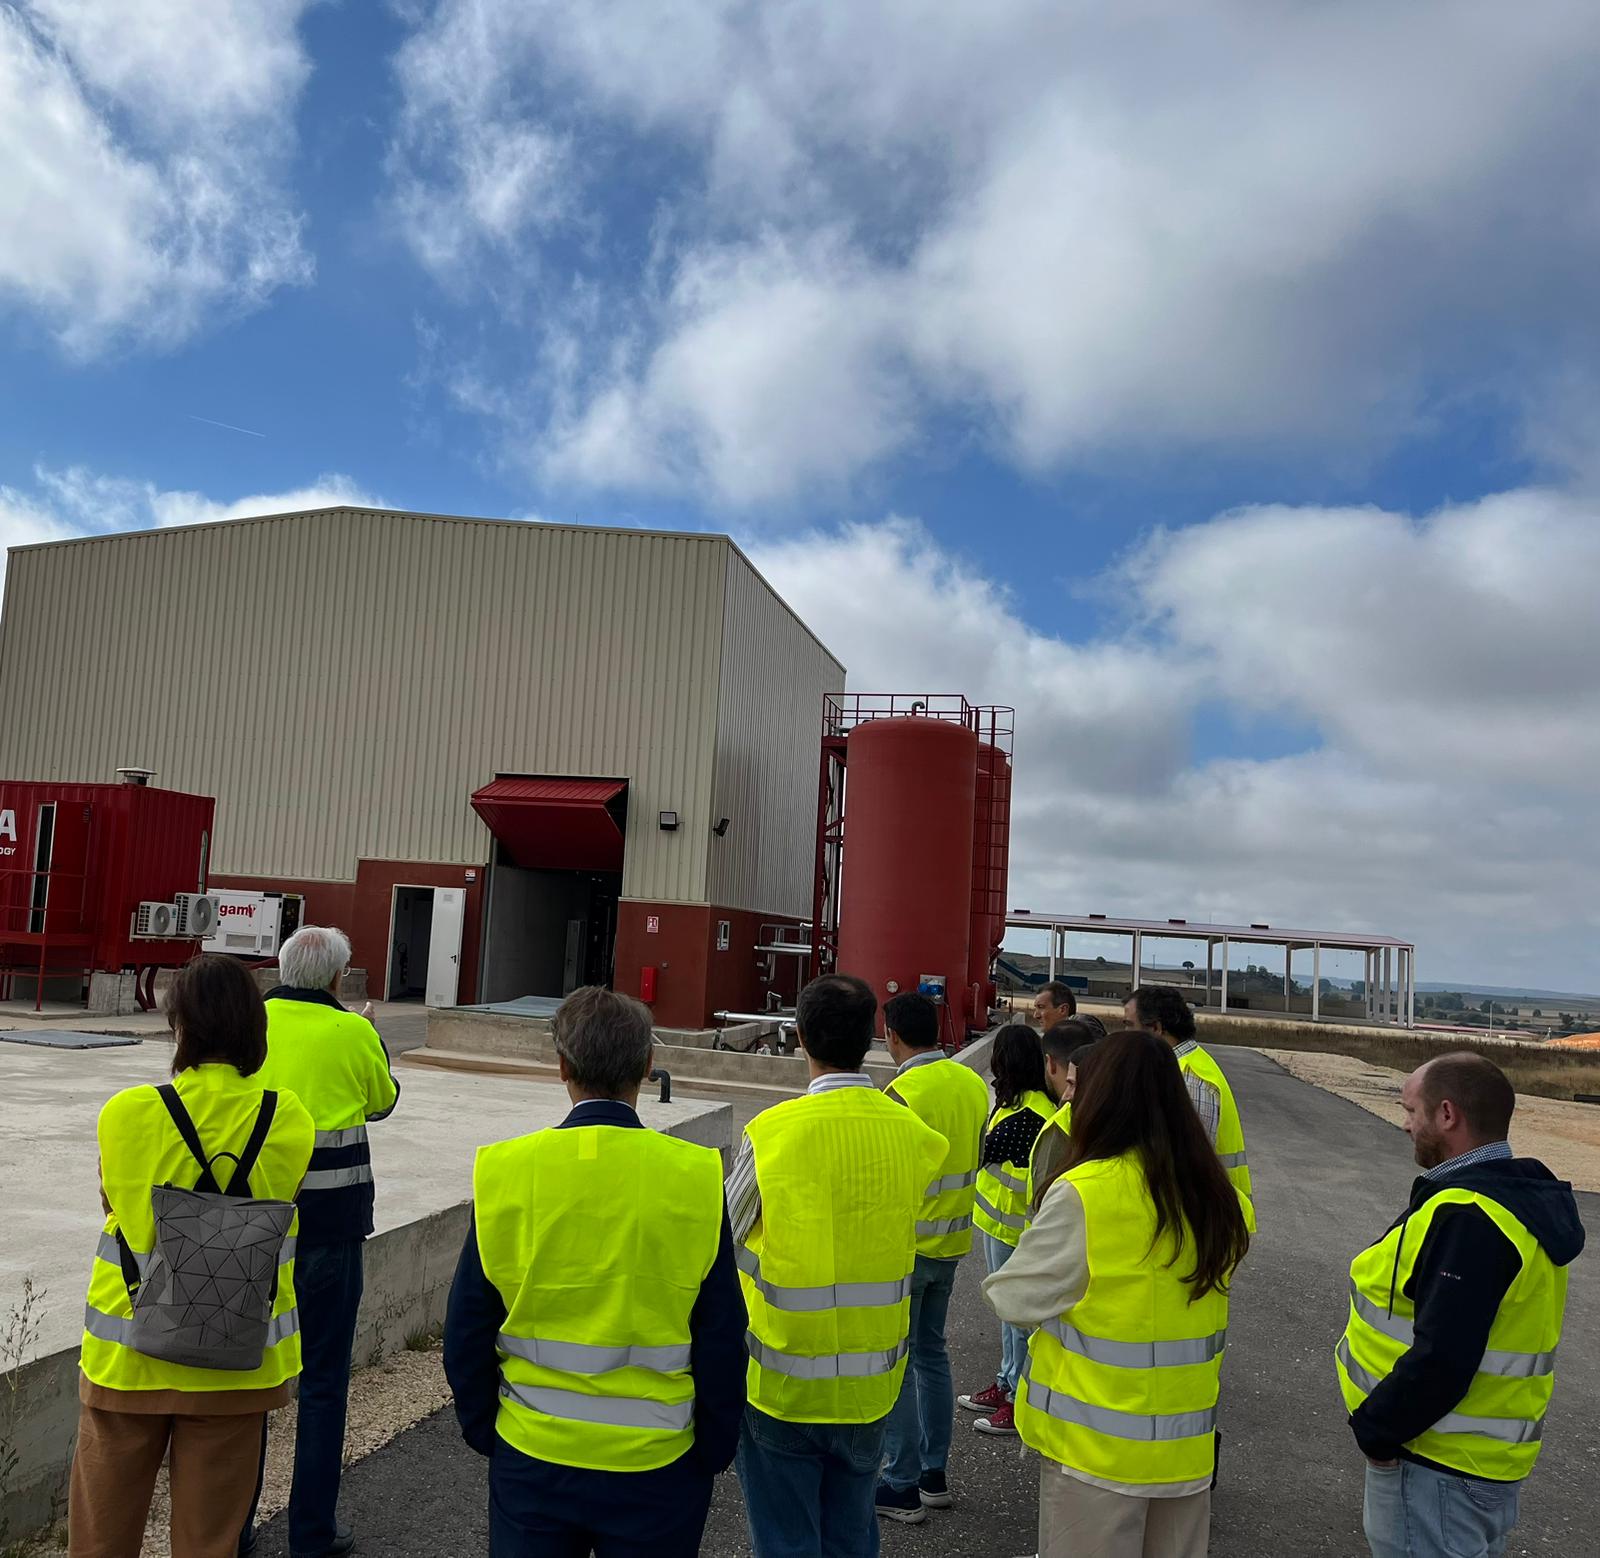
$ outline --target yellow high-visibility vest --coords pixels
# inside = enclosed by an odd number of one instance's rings
[[[886,1416],[899,1394],[905,1366],[918,1217],[928,1183],[946,1156],[946,1140],[909,1110],[871,1087],[846,1087],[785,1101],[759,1114],[745,1129],[754,1153],[762,1216],[737,1253],[749,1318],[748,1402],[771,1417],[796,1422],[869,1423]]]
[[[1220,1112],[1215,1148],[1230,1181],[1246,1198],[1253,1198],[1253,1191],[1239,1111],[1227,1078],[1212,1056],[1202,1047],[1197,1045],[1178,1057],[1181,1072],[1192,1072],[1213,1086],[1220,1095]]]
[[[899,1072],[884,1090],[891,1097],[898,1098],[949,1144],[936,1175],[925,1188],[924,1202],[917,1226],[917,1253],[931,1258],[956,1259],[970,1251],[979,1159],[989,1107],[988,1086],[971,1067],[941,1055],[934,1059],[921,1061]]]
[[[129,1344],[133,1310],[118,1234],[126,1244],[130,1260],[142,1271],[154,1250],[156,1234],[151,1192],[158,1185],[193,1186],[201,1172],[154,1086],[136,1086],[117,1093],[104,1105],[97,1123],[102,1185],[112,1209],[99,1238],[88,1290],[80,1364],[84,1376],[95,1385],[123,1391],[178,1390],[200,1393],[271,1388],[297,1376],[301,1369],[301,1343],[294,1285],[294,1255],[298,1231],[297,1217],[281,1249],[276,1292],[262,1364],[248,1372],[181,1365],[136,1352]],[[206,1064],[179,1072],[172,1081],[208,1155],[242,1153],[255,1126],[264,1090],[256,1077],[244,1078],[232,1064]],[[312,1119],[293,1093],[280,1092],[271,1125],[250,1177],[251,1194],[258,1199],[292,1201],[308,1167],[313,1141]],[[226,1190],[234,1162],[223,1156],[212,1164],[217,1183]]]
[[[1194,1301],[1181,1275],[1193,1259],[1192,1235],[1180,1253],[1170,1232],[1155,1242],[1155,1213],[1139,1156],[1131,1154],[1079,1164],[1063,1176],[1083,1199],[1090,1283],[1081,1301],[1033,1333],[1015,1404],[1015,1423],[1024,1442],[1058,1464],[1109,1482],[1140,1485],[1199,1482],[1213,1473],[1216,1406],[1228,1318],[1228,1296],[1214,1291]],[[1059,1180],[1046,1195],[1068,1194]]]
[[[1029,1220],[1029,1165],[1007,1162],[986,1164],[979,1169],[973,1218],[977,1227],[997,1240],[1014,1247]],[[1030,1110],[1046,1123],[1056,1111],[1056,1105],[1043,1091],[1034,1090],[1026,1093],[1014,1105],[997,1108],[986,1128],[991,1132],[1018,1113]]]
[[[1070,1101],[1060,1105],[1047,1119],[1036,1137],[1031,1151],[1026,1179],[1026,1198],[1029,1218],[1031,1222],[1032,1208],[1044,1176],[1044,1160],[1046,1153],[1057,1147],[1064,1151],[1065,1139],[1070,1136],[1071,1106]]]
[[[722,1164],[718,1152],[643,1128],[583,1125],[546,1130],[478,1149],[474,1167],[474,1211],[479,1259],[508,1311],[497,1342],[501,1381],[496,1433],[513,1448],[536,1459],[587,1469],[619,1472],[653,1470],[678,1459],[693,1443],[694,1387],[691,1372],[690,1314],[716,1257],[723,1215]]]
[[[1531,1472],[1540,1452],[1544,1418],[1553,1394],[1555,1355],[1561,1338],[1569,1269],[1556,1266],[1527,1227],[1496,1200],[1475,1190],[1446,1188],[1357,1256],[1350,1267],[1350,1313],[1346,1331],[1336,1350],[1336,1369],[1346,1407],[1353,1413],[1413,1345],[1414,1304],[1405,1292],[1433,1218],[1446,1206],[1478,1206],[1515,1247],[1522,1262],[1490,1329],[1487,1348],[1465,1396],[1452,1411],[1405,1447],[1415,1454],[1467,1475],[1503,1481],[1520,1480]]]

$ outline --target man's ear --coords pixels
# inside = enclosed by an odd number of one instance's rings
[[[567,1058],[558,1051],[558,1073],[561,1083],[567,1083],[572,1079]]]

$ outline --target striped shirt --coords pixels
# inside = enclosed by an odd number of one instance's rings
[[[1431,1181],[1444,1178],[1458,1171],[1484,1162],[1508,1160],[1514,1156],[1508,1141],[1502,1140],[1481,1145],[1423,1172],[1422,1177]]]
[[[726,1183],[726,1198],[733,1241],[741,1244],[761,1217],[761,1205],[753,1144],[745,1133],[736,1161]],[[813,1079],[807,1089],[807,1094],[819,1094],[847,1087],[875,1087],[872,1079],[863,1072],[829,1072]]]
[[[1192,1071],[1184,1071],[1184,1080],[1192,1102],[1210,1141],[1215,1147],[1220,1121],[1220,1092],[1213,1084]],[[1192,1039],[1175,1046],[1174,1053],[1179,1059],[1199,1049],[1198,1042]]]

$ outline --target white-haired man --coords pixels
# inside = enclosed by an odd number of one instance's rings
[[[363,1287],[362,1244],[373,1231],[374,1183],[366,1126],[391,1114],[400,1093],[384,1045],[367,1016],[347,1011],[337,996],[352,953],[349,939],[336,928],[306,925],[284,942],[279,958],[281,984],[267,995],[268,1058],[257,1078],[260,1086],[295,1093],[311,1114],[316,1130],[315,1145],[300,1195],[296,1287],[303,1355],[289,1519],[289,1547],[293,1558],[334,1558],[353,1550],[354,1534],[336,1520],[354,1331]],[[247,1525],[240,1551],[249,1552],[255,1545],[253,1528]]]

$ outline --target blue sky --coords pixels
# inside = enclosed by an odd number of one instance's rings
[[[27,151],[1,191],[0,541],[216,518],[295,503],[363,499],[428,510],[732,531],[851,667],[853,684],[945,686],[1020,707],[1017,896],[1038,906],[1359,926],[1416,936],[1422,975],[1595,988],[1596,589],[1600,158],[1585,127],[1600,74],[1600,32],[1587,5],[1553,2],[1532,25],[1489,3],[1259,8],[1149,0],[1116,9],[1022,0],[952,14],[938,31],[904,0],[772,5],[405,0],[389,5],[29,0],[0,16],[0,134]]]

